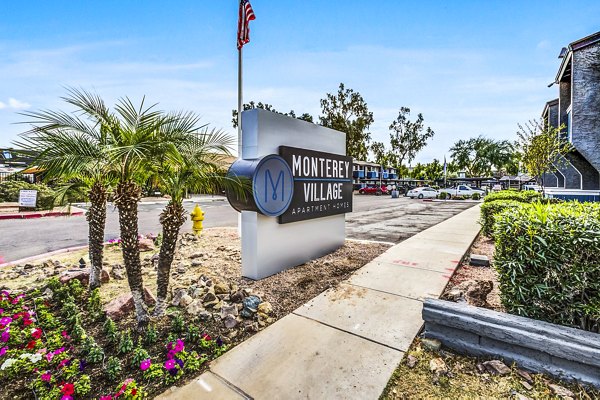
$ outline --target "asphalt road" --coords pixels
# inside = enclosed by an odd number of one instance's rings
[[[354,211],[346,215],[346,232],[348,238],[397,243],[470,207],[473,203],[456,201],[440,202],[428,202],[404,197],[393,199],[387,196],[354,195]],[[21,220],[0,220],[0,263],[16,260],[60,249],[87,244],[87,223],[84,216],[75,216]],[[238,214],[226,201],[215,201],[200,204],[205,213],[204,227],[230,227],[237,226]],[[159,215],[163,208],[164,204],[139,204],[139,233],[144,234],[160,232]],[[110,205],[107,211],[107,222],[105,234],[105,240],[119,237],[118,217],[117,210]],[[191,231],[191,222],[189,219],[182,228],[182,232]],[[185,203],[185,208],[189,212],[194,208],[195,203]]]

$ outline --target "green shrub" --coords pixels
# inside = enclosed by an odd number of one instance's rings
[[[55,206],[56,192],[46,185],[41,183],[34,184],[23,181],[2,181],[0,184],[0,202],[18,202],[20,190],[38,190],[37,199],[37,205],[36,210],[42,210],[51,209]]]
[[[474,193],[473,193],[472,197],[471,195],[472,200],[480,200],[481,198],[481,197],[480,193],[476,193],[478,192]]]
[[[447,197],[447,193],[445,192],[440,192],[438,196],[440,200],[441,199],[446,199]]]
[[[501,191],[488,194],[484,199],[484,202],[491,202],[499,200],[510,200],[517,201],[525,203],[529,203],[541,200],[542,198],[541,193],[534,191],[522,191],[505,190]]]
[[[510,200],[496,200],[498,201],[488,202],[484,201],[481,205],[480,212],[480,223],[482,227],[482,234],[489,237],[493,237],[493,229],[495,220],[495,216],[501,212],[509,208],[515,208],[524,204],[518,201]]]
[[[509,208],[497,216],[494,228],[495,244],[494,266],[498,272],[502,303],[508,312],[515,314],[594,332],[600,332],[600,247],[600,204],[580,203],[547,204],[534,204],[529,207],[519,207]]]

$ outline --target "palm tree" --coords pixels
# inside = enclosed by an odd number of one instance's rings
[[[107,149],[110,144],[110,139],[107,133],[111,120],[108,110],[101,99],[95,95],[75,89],[68,89],[68,95],[62,99],[76,107],[76,114],[71,114],[61,111],[52,111],[26,112],[21,114],[33,120],[24,122],[32,125],[31,129],[21,134],[22,141],[17,145],[39,153],[34,162],[45,171],[45,180],[60,180],[68,183],[64,188],[83,187],[87,189],[91,206],[85,216],[89,224],[88,240],[89,244],[90,271],[89,288],[93,289],[101,285],[100,279],[103,262],[103,247],[106,213],[106,204],[110,187],[110,179],[107,168]]]
[[[188,188],[197,192],[214,192],[218,188],[226,188],[234,191],[243,196],[246,183],[238,178],[226,176],[223,171],[224,159],[231,154],[229,149],[233,142],[233,138],[219,130],[209,130],[205,128],[199,132],[191,134],[177,146],[178,152],[159,167],[161,192],[170,195],[171,199],[160,216],[163,239],[159,253],[157,283],[157,305],[154,311],[154,316],[162,316],[165,310],[171,267],[179,231],[186,219],[185,211],[183,205],[183,198]],[[177,119],[178,131],[193,131],[198,118],[190,114],[183,114]]]

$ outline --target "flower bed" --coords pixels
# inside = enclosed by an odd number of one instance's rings
[[[184,321],[181,315],[173,316],[171,324],[152,325],[142,334],[135,333],[125,324],[118,324],[106,317],[102,311],[97,290],[90,293],[76,280],[65,286],[52,279],[45,288],[32,290],[26,293],[0,292],[0,383],[2,387],[2,398],[26,398],[70,400],[77,399],[139,399],[158,393],[187,375],[195,374],[202,370],[206,362],[222,354],[228,348],[219,337],[213,338],[210,331],[196,321]]]

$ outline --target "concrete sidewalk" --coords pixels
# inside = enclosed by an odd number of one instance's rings
[[[423,298],[440,296],[459,263],[479,232],[479,206],[475,206],[396,245],[354,273],[349,279],[334,289],[330,289],[212,362],[210,370],[189,384],[180,388],[172,388],[157,398],[164,399],[378,399],[392,374],[422,326],[421,312]]]

